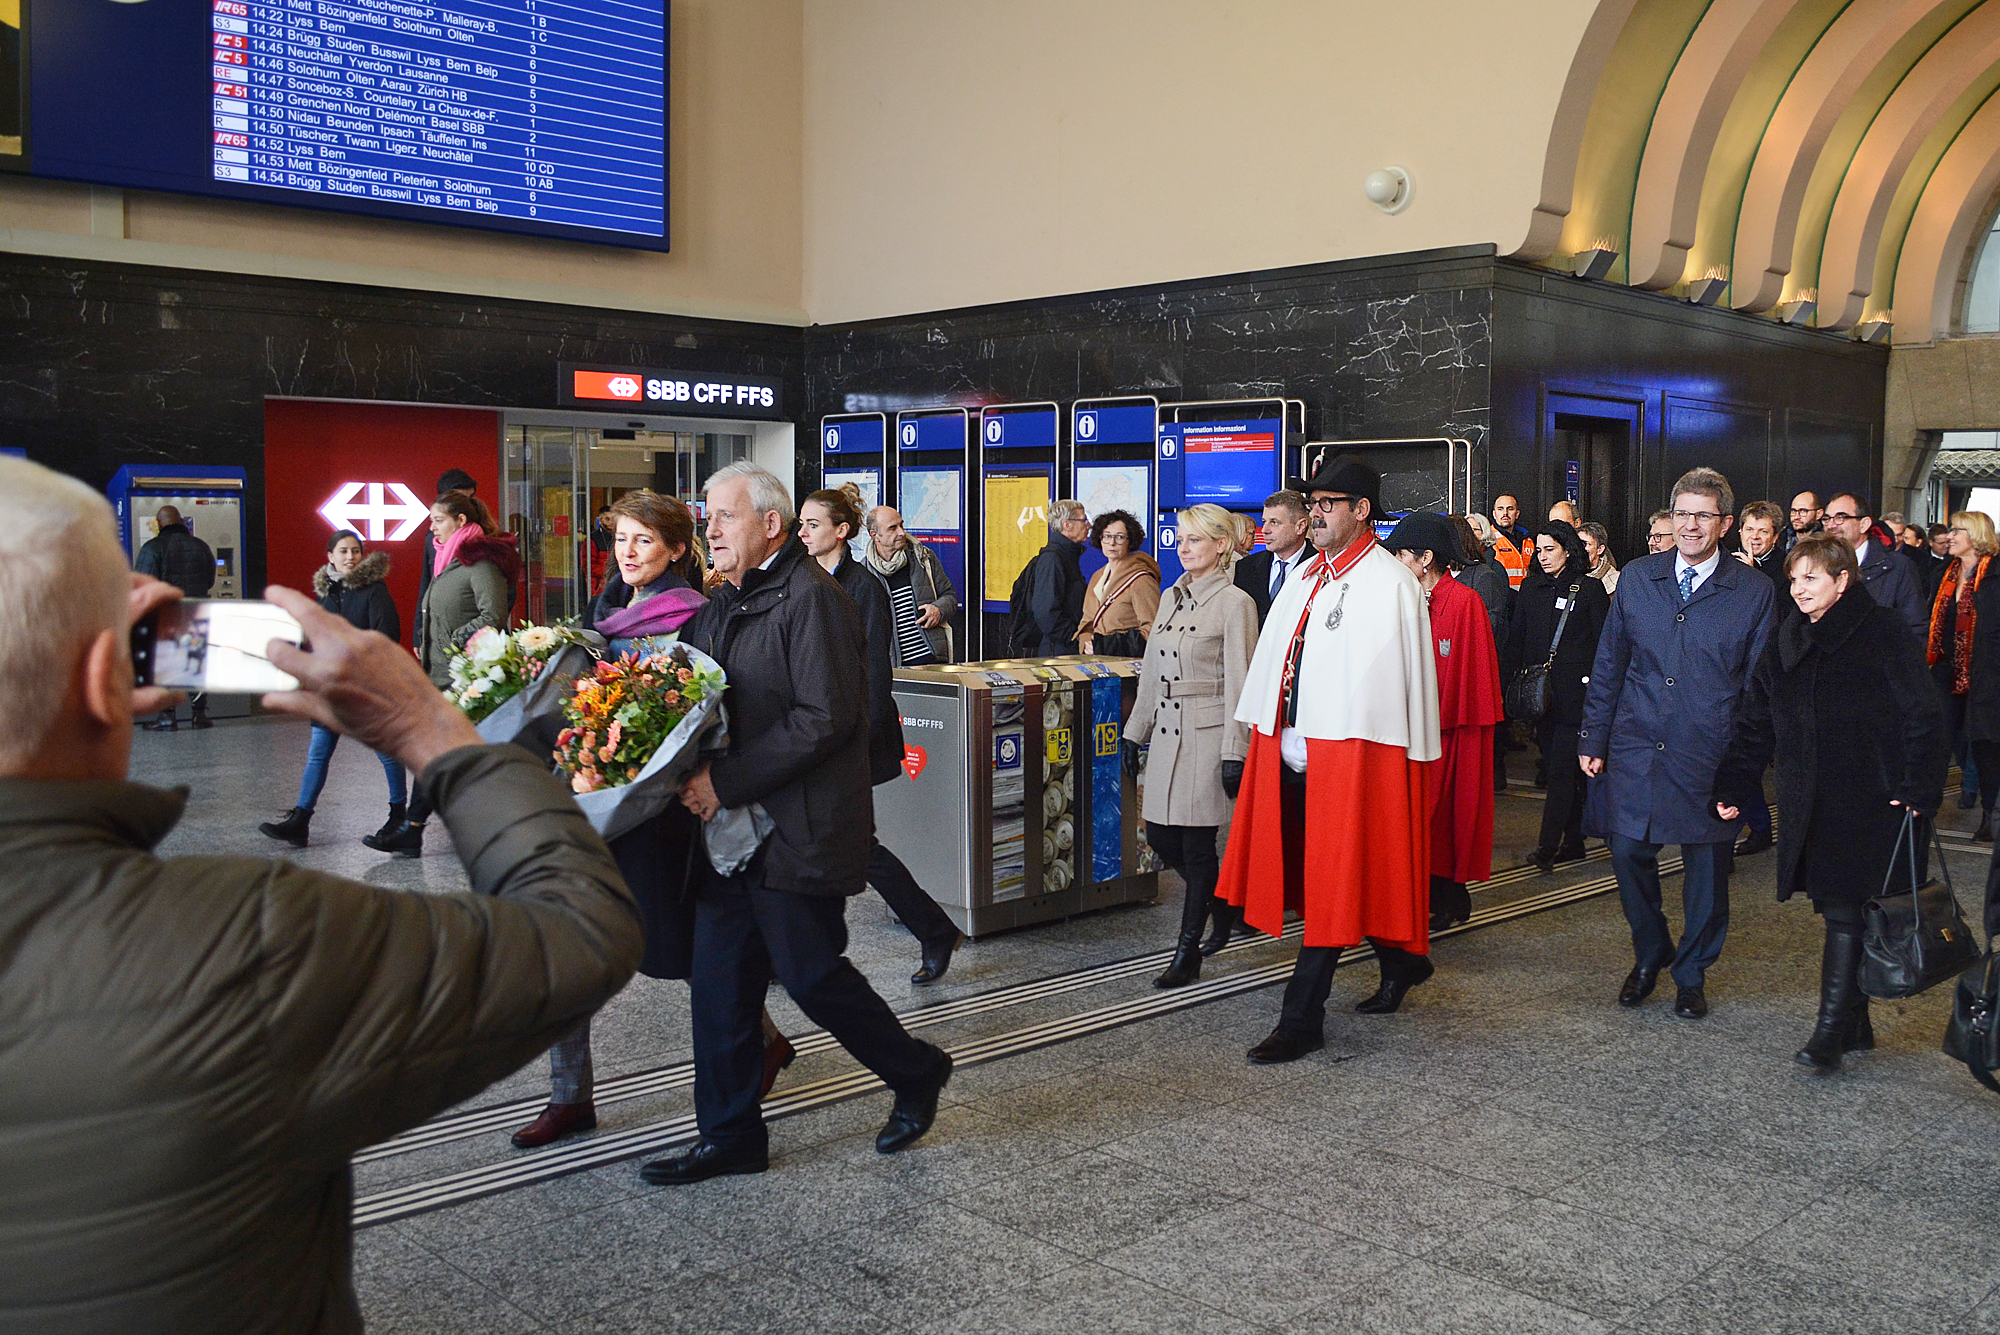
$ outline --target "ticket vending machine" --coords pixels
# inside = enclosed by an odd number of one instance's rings
[[[1158,507],[1156,552],[1164,587],[1177,579],[1182,571],[1174,550],[1177,534],[1177,510],[1209,502],[1260,521],[1264,501],[1296,467],[1304,431],[1304,403],[1298,399],[1270,398],[1162,404],[1156,458]]]
[[[1068,452],[1062,440],[1058,404],[1048,401],[987,406],[981,410],[975,447],[979,481],[976,565],[982,612],[982,655],[1005,654],[1013,584],[1027,564],[1048,543],[1048,509],[1069,474]]]
[[[1075,401],[1071,409],[1072,466],[1068,494],[1081,502],[1092,517],[1114,510],[1123,510],[1144,522],[1157,511],[1154,467],[1159,425],[1159,402],[1152,396]],[[1106,563],[1101,551],[1087,547],[1081,564],[1087,578]],[[1148,534],[1148,547],[1157,554],[1157,534]]]
[[[141,547],[158,533],[156,514],[168,504],[179,510],[191,533],[206,542],[215,554],[216,576],[208,598],[241,598],[244,530],[243,501],[248,476],[243,468],[164,465],[123,466],[114,474],[108,492],[128,559],[135,560]]]
[[[977,572],[972,553],[976,550],[975,513],[969,493],[972,488],[974,413],[966,407],[903,410],[896,415],[890,491],[903,515],[906,532],[933,549],[966,610],[963,627],[954,627],[954,653],[959,658],[977,658],[981,617],[977,612],[977,590],[968,578]]]
[[[888,486],[888,420],[883,412],[823,416],[820,423],[822,487],[836,490],[850,482],[856,485],[863,497],[863,515],[878,505],[895,503]],[[855,533],[850,544],[856,559],[862,559],[867,533]]]

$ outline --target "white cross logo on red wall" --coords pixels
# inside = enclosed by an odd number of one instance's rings
[[[398,482],[349,482],[341,485],[318,512],[333,529],[354,529],[370,542],[384,541],[387,525],[393,521],[397,526],[386,534],[386,541],[399,542],[407,538],[429,518],[429,508],[407,486]],[[385,496],[385,490],[393,495],[393,500]],[[366,500],[358,499],[366,491]]]

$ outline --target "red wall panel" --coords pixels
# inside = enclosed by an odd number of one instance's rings
[[[435,498],[437,477],[450,468],[462,468],[477,481],[477,495],[492,508],[498,502],[499,413],[482,410],[283,400],[265,401],[266,560],[269,580],[309,592],[313,572],[325,562],[325,545],[334,528],[317,512],[348,483],[401,483],[425,503]],[[369,543],[370,550],[389,550],[393,561],[388,583],[400,611],[406,644],[413,625],[419,567],[428,526],[424,523],[400,543]]]

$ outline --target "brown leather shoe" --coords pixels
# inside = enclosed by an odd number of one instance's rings
[[[796,1050],[786,1037],[780,1034],[765,1045],[763,1071],[758,1097],[760,1102],[769,1095],[781,1070],[791,1065],[796,1056]]]
[[[573,1134],[596,1129],[597,1121],[592,1103],[563,1104],[550,1102],[535,1120],[512,1135],[511,1142],[516,1148],[527,1149],[538,1148]]]

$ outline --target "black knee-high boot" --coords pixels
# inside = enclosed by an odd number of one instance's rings
[[[1173,958],[1168,968],[1154,980],[1154,986],[1161,988],[1179,987],[1199,979],[1201,961],[1201,934],[1207,915],[1210,898],[1209,887],[1198,883],[1197,878],[1188,878],[1179,933]]]
[[[1861,933],[1848,929],[1850,925],[1828,921],[1823,949],[1820,1004],[1816,1027],[1795,1060],[1824,1073],[1840,1070],[1842,1053],[1851,1038],[1856,1004],[1866,1005],[1857,983],[1861,952]]]

